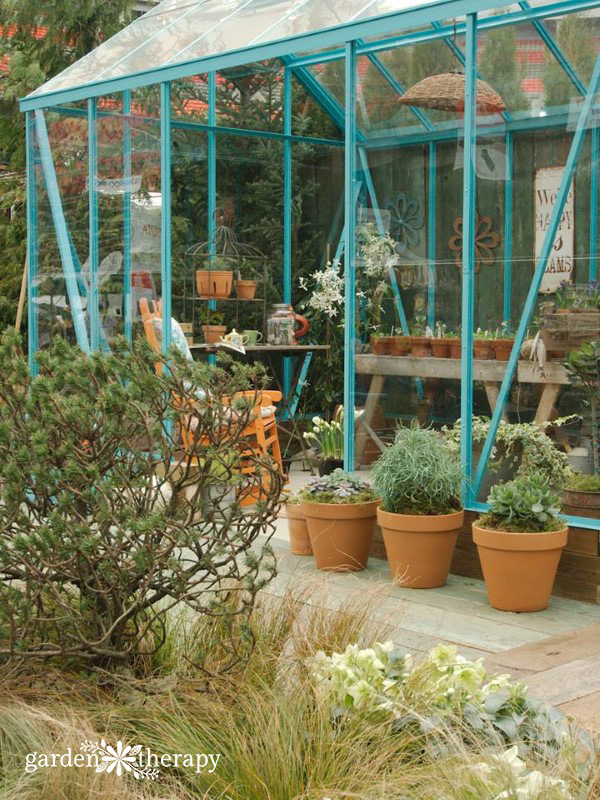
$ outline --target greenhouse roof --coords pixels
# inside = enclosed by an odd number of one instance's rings
[[[395,32],[399,30],[494,7],[493,0],[330,0],[164,0],[160,4],[36,90],[21,102],[23,111],[191,75],[197,72],[224,68],[267,58],[282,57],[305,50],[331,47],[351,38]],[[395,18],[402,15],[402,22]]]

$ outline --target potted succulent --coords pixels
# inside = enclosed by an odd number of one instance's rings
[[[223,313],[213,310],[207,306],[201,310],[201,327],[204,337],[205,343],[216,343],[220,341],[222,336],[226,333],[227,327],[223,324],[224,320]]]
[[[230,296],[232,290],[233,278],[233,271],[225,260],[214,257],[208,260],[207,268],[202,270],[197,270],[195,274],[197,290],[200,297],[215,298],[226,298]]]
[[[425,315],[417,315],[414,321],[411,329],[410,346],[411,355],[421,357],[431,356],[432,352],[431,347],[431,337],[427,335],[427,327]]]
[[[300,492],[301,508],[305,515],[312,547],[318,568],[323,570],[340,571],[358,571],[366,568],[373,535],[379,501],[370,485],[339,468],[329,475],[314,479]]]
[[[508,361],[514,344],[514,338],[510,336],[510,327],[508,321],[503,321],[499,329],[497,329],[495,337],[493,339],[493,347],[495,358],[500,361]]]
[[[473,349],[474,353],[474,358],[480,360],[489,360],[494,359],[495,355],[493,342],[495,341],[495,334],[490,333],[490,331],[478,328],[474,335]]]
[[[296,555],[309,556],[313,553],[307,527],[306,518],[301,506],[301,501],[298,494],[289,494],[285,500],[285,505],[290,541],[291,552]]]
[[[445,585],[458,533],[465,519],[460,499],[464,474],[457,456],[440,433],[428,428],[408,427],[398,429],[393,444],[387,447],[373,466],[372,476],[373,488],[382,499],[376,515],[381,527],[392,578],[399,585],[414,588],[433,588]]]
[[[593,475],[576,472],[567,483],[563,495],[563,504],[562,509],[565,514],[590,518],[600,519],[600,474]]]
[[[433,357],[444,358],[448,358],[450,355],[450,340],[449,338],[446,324],[438,321],[435,325],[435,335],[431,340],[431,349]]]
[[[568,530],[564,518],[559,516],[559,498],[541,473],[533,473],[526,477],[519,477],[512,481],[494,485],[488,499],[489,509],[473,526],[473,538],[478,550],[490,603],[493,607],[501,610],[521,612],[544,610],[548,605],[561,554],[567,542]]]
[[[315,416],[312,421],[313,425],[312,430],[308,431],[303,434],[305,441],[314,444],[317,448],[319,455],[318,471],[320,476],[328,475],[337,469],[343,467],[344,450],[343,445],[343,406],[338,406],[333,419],[329,422],[322,418]]]

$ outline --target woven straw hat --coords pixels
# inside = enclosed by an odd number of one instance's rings
[[[460,72],[449,72],[428,77],[420,81],[410,88],[399,98],[399,102],[405,105],[459,112],[464,112],[465,75]],[[500,95],[482,80],[477,79],[477,111],[484,113],[497,113],[505,110],[506,106]]]

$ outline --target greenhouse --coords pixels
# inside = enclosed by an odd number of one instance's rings
[[[344,0],[334,4],[313,0],[166,0],[20,102],[26,116],[28,201],[28,343],[31,370],[36,370],[36,353],[58,336],[77,343],[84,352],[110,349],[116,337],[144,336],[144,314],[162,314],[162,350],[171,348],[171,316],[178,321],[194,358],[212,358],[225,342],[267,362],[284,397],[283,418],[293,428],[316,414],[331,414],[343,400],[344,463],[348,470],[370,466],[401,421],[449,429],[466,471],[465,508],[482,510],[490,488],[490,467],[521,441],[501,466],[505,478],[531,458],[527,445],[536,429],[551,443],[545,467],[551,474],[557,452],[584,475],[598,474],[598,341],[600,337],[600,285],[598,281],[599,132],[595,120],[600,79],[600,0],[514,3],[501,8],[484,0]],[[577,491],[565,507],[570,523],[589,535],[600,529],[600,493]]]

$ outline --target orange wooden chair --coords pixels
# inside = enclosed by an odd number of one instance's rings
[[[279,468],[283,473],[282,458],[274,407],[282,400],[282,393],[274,390],[259,390],[236,393],[232,399],[243,397],[254,401],[255,405],[252,411],[251,420],[242,433],[244,445],[240,456],[242,460],[242,472],[254,473],[256,457],[269,457],[278,464]],[[162,320],[162,304],[153,300],[151,311],[147,298],[143,297],[138,301],[146,338],[155,352],[160,353],[161,349],[156,332],[156,320]],[[193,458],[198,446],[202,446],[202,441],[197,439],[193,427],[193,416],[186,407],[186,402],[179,400],[182,411],[180,432],[183,449]],[[162,363],[158,362],[155,366],[158,375],[162,370]],[[252,497],[247,502],[255,502],[258,497]]]

